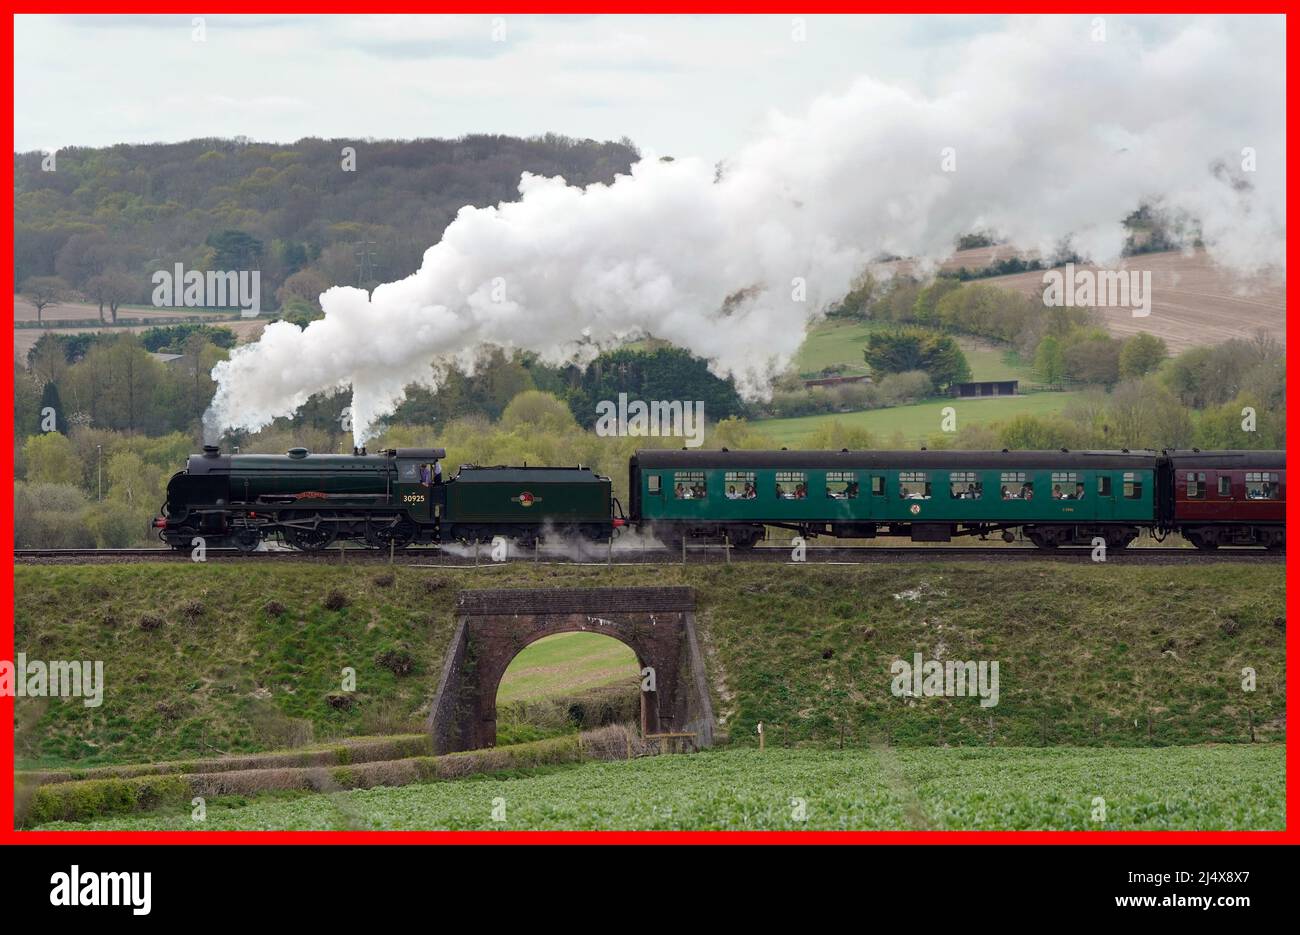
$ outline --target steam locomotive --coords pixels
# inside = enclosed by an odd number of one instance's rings
[[[649,533],[673,548],[688,540],[751,547],[778,527],[809,537],[864,538],[892,536],[937,543],[968,536],[1024,537],[1042,549],[1091,544],[1099,537],[1111,548],[1124,548],[1145,529],[1159,539],[1175,531],[1204,551],[1224,545],[1285,548],[1285,452],[1276,451],[771,451],[639,450],[629,461],[629,513],[612,494],[612,481],[587,467],[463,466],[444,482],[441,469],[444,448],[408,448],[318,456],[296,448],[283,455],[226,455],[209,445],[170,480],[162,515],[153,521],[163,542],[187,550],[195,538],[252,552],[270,537],[307,552],[345,540],[378,548],[507,538],[527,547],[549,536],[577,536],[604,543],[628,527]]]

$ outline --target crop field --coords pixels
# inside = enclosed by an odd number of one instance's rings
[[[402,787],[211,801],[204,822],[193,822],[189,806],[129,818],[43,825],[45,829],[214,830],[303,829],[389,829],[520,830],[524,829],[857,830],[1118,830],[1281,829],[1285,819],[1284,748],[1283,744],[1140,749],[1020,748],[721,749],[690,755],[647,757],[625,762],[595,762],[512,775],[485,776]]]

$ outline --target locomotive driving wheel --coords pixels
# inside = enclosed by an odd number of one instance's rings
[[[285,538],[290,545],[300,550],[310,552],[323,550],[335,541],[337,528],[327,515],[316,515],[314,526],[290,526],[285,531]]]
[[[236,548],[243,553],[250,553],[256,550],[261,543],[262,539],[261,531],[255,527],[245,526],[236,530],[232,537]]]
[[[396,521],[375,531],[374,540],[379,547],[386,547],[390,545],[397,549],[404,549],[411,545],[416,537],[418,531],[415,523],[408,519],[403,518]]]

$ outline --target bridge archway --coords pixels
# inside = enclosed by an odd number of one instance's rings
[[[496,698],[500,681],[511,661],[523,648],[544,637],[567,632],[594,632],[615,638],[633,649],[644,676],[641,704],[643,732],[694,732],[699,746],[712,745],[713,714],[694,625],[694,596],[690,588],[586,588],[578,589],[501,589],[462,591],[457,596],[457,625],[447,653],[428,721],[435,754],[494,746],[496,739]]]

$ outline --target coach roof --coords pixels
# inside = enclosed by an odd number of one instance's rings
[[[811,469],[834,469],[857,468],[884,470],[935,469],[1038,469],[1071,468],[1111,470],[1134,470],[1155,469],[1158,454],[1152,450],[1125,451],[967,451],[963,450],[753,451],[643,449],[636,452],[637,463],[643,468],[718,469],[748,468]]]
[[[1200,467],[1216,470],[1255,470],[1286,469],[1286,455],[1284,450],[1222,450],[1206,451],[1184,450],[1168,450],[1167,453],[1175,470],[1183,470]]]

